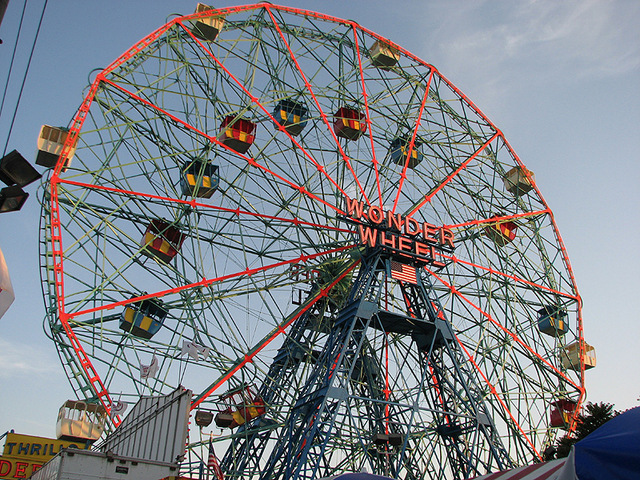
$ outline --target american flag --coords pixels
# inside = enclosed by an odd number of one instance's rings
[[[394,279],[415,284],[417,284],[417,271],[415,267],[408,265],[395,261],[391,261],[391,275]]]
[[[207,468],[209,471],[213,471],[214,477],[217,480],[224,480],[224,476],[220,467],[214,451],[213,446],[210,439],[209,447],[209,451],[207,463]]]

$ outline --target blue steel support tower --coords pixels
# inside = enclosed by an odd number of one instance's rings
[[[278,385],[284,385],[310,353],[302,351],[309,335],[318,335],[318,328],[312,328],[313,318],[308,313],[297,321],[276,357],[260,393],[271,410],[267,416],[243,427],[223,460],[223,465],[232,478],[243,478],[243,470],[253,471],[260,465],[261,478],[316,479],[335,471],[343,460],[333,452],[349,450],[352,455],[360,457],[364,469],[397,478],[432,478],[433,472],[424,471],[424,458],[437,455],[451,467],[451,478],[461,479],[483,473],[489,468],[507,468],[511,463],[483,404],[483,391],[458,343],[432,287],[420,273],[421,267],[405,259],[394,258],[389,252],[377,248],[366,251],[344,307],[334,315],[322,351],[313,353],[314,365],[291,411],[276,414]],[[420,360],[414,367],[412,384],[405,384],[402,393],[390,388],[387,376],[398,372],[388,372],[376,353],[372,337],[384,335],[388,341],[409,345]],[[398,282],[405,301],[406,312],[384,310],[388,282]],[[392,264],[405,260],[408,273],[404,280],[396,280],[391,272]],[[284,418],[283,422],[272,421],[273,417]],[[265,451],[270,451],[268,458],[262,458]]]

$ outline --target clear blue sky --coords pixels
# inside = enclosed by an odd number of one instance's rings
[[[500,128],[525,164],[536,173],[536,181],[554,214],[568,251],[584,304],[583,311],[585,339],[597,348],[598,367],[587,372],[588,400],[613,402],[619,410],[638,405],[640,394],[640,315],[634,299],[640,292],[639,216],[640,144],[640,2],[633,0],[537,0],[433,1],[327,0],[320,1],[292,1],[287,4],[351,19],[392,40],[432,64],[466,94]],[[171,13],[192,14],[196,2],[180,0],[134,1],[67,0],[49,3],[9,145],[33,161],[40,124],[66,125],[80,104],[90,71],[107,65],[138,40],[163,24]],[[33,195],[21,212],[0,215],[0,243],[13,279],[17,300],[0,322],[0,433],[12,428],[21,433],[54,436],[57,408],[73,394],[60,365],[54,347],[41,330],[44,314],[38,259],[39,207],[34,184],[27,189]],[[43,0],[29,0],[15,67],[0,125],[0,139],[3,147]],[[11,0],[0,31],[0,79],[3,89],[23,3]],[[245,3],[229,1],[216,7]]]

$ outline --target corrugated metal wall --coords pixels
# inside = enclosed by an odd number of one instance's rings
[[[33,474],[31,478],[35,480],[56,480],[58,477],[62,462],[62,456],[58,454],[44,465],[44,466]]]
[[[192,391],[180,387],[173,392],[165,396],[149,397],[142,397],[115,431],[109,435],[103,444],[98,448],[104,452],[111,452],[117,455],[168,463],[179,463],[179,459],[184,455],[192,393]]]

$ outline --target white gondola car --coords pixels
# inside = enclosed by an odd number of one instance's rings
[[[561,361],[564,368],[580,371],[581,367],[580,342],[575,342],[563,348],[564,351],[561,357]],[[584,342],[584,353],[582,357],[585,370],[596,367],[596,356],[594,347]]]
[[[378,40],[372,46],[369,51],[369,52],[373,65],[379,68],[387,69],[395,65],[399,59],[399,54],[397,50],[389,45]]]
[[[56,434],[58,439],[62,440],[92,442],[98,440],[104,431],[107,415],[105,408],[100,404],[91,404],[81,401],[68,400],[62,406],[59,411],[56,427]]]
[[[524,167],[516,166],[511,169],[504,175],[503,180],[507,191],[517,196],[526,194],[533,189],[533,182],[535,182],[535,176],[533,172]]]
[[[224,23],[224,17],[220,16],[199,17],[194,23],[192,30],[193,35],[202,40],[213,42],[223,27]],[[213,9],[211,7],[198,2],[195,13],[199,13]]]
[[[38,139],[37,147],[38,151],[36,160],[36,164],[49,168],[54,168],[62,151],[69,134],[69,130],[63,127],[55,127],[47,125],[42,125]],[[77,144],[77,138],[67,154],[67,160],[65,168],[69,166],[76,150]]]

